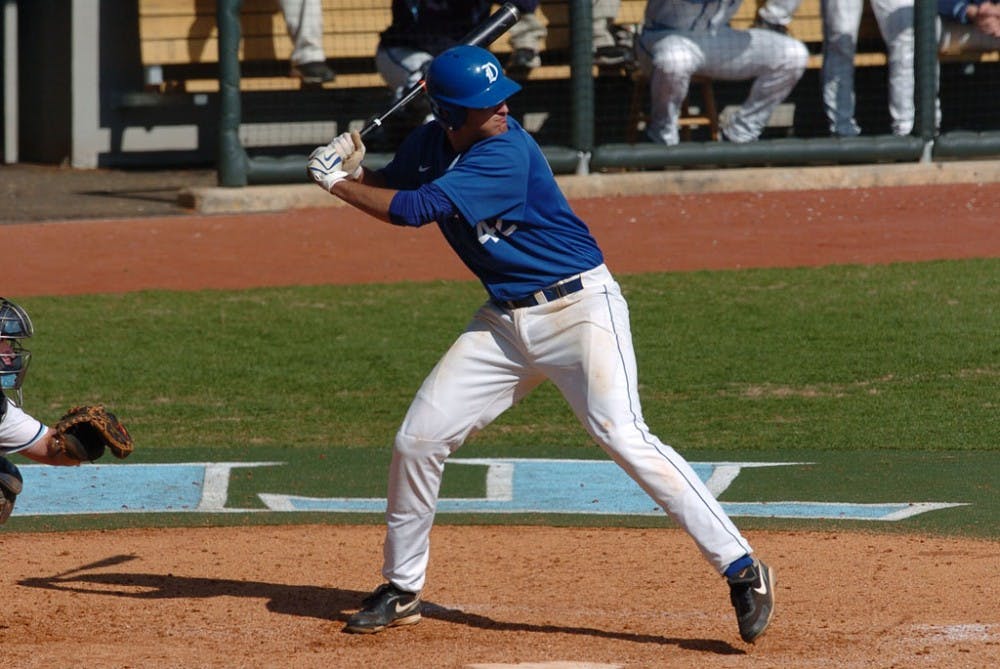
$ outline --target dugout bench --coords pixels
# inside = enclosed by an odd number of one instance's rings
[[[216,0],[138,0],[140,48],[146,90],[123,95],[122,106],[143,107],[190,101],[219,91]],[[324,19],[324,46],[328,61],[338,76],[319,89],[339,91],[386,90],[373,62],[380,32],[391,22],[391,0],[322,0]],[[241,13],[240,88],[242,92],[291,91],[316,88],[289,74],[289,57],[293,47],[277,0],[243,0]],[[537,15],[548,31],[540,65],[526,76],[528,83],[560,82],[569,79],[570,13],[567,0],[542,0]],[[690,98],[680,121],[682,131],[687,137],[693,128],[706,127],[711,138],[718,139],[718,107],[712,82],[707,79],[694,80]],[[644,123],[648,97],[648,80],[635,70],[594,67],[594,77],[630,79],[625,134],[627,141],[633,143]],[[789,34],[805,43],[810,52],[808,67],[817,70],[822,64],[822,22],[819,0],[804,0],[789,27]],[[866,3],[860,30],[856,68],[885,67],[887,58],[874,17]],[[616,22],[638,32],[642,23],[646,0],[623,0]],[[746,0],[731,22],[734,28],[747,28],[753,23],[760,0]],[[942,61],[997,61],[999,53],[941,54]],[[772,118],[772,126],[791,128],[795,106],[786,103]],[[491,48],[503,62],[510,51],[509,36],[503,35]]]
[[[164,93],[206,93],[218,91],[218,80],[213,69],[218,63],[218,35],[215,0],[138,0],[141,57],[147,91]],[[338,78],[321,86],[328,89],[385,86],[373,63],[380,34],[391,23],[391,0],[322,0],[324,19],[324,51]],[[293,90],[305,86],[301,81],[287,74],[292,46],[278,0],[243,0],[241,20],[242,36],[240,59],[244,69],[240,90]],[[565,0],[543,0],[537,14],[548,33],[542,54],[543,64],[526,75],[528,80],[563,79],[569,77],[569,65],[565,55],[570,45],[569,8]],[[623,23],[640,25],[645,0],[623,0],[622,7]],[[509,36],[504,34],[490,48],[502,61],[511,51]],[[603,74],[595,68],[595,75]]]
[[[241,75],[240,89],[244,92],[289,91],[318,88],[328,90],[361,89],[384,89],[385,85],[375,68],[374,59],[380,32],[391,23],[391,0],[322,0],[325,53],[337,79],[320,85],[307,85],[289,74],[292,45],[278,0],[243,0],[241,19],[242,42],[240,48]],[[121,97],[122,107],[153,107],[203,101],[208,94],[218,93],[218,35],[215,0],[138,0],[140,49],[143,71],[144,91],[129,92]],[[570,12],[567,0],[542,0],[536,15],[548,31],[541,54],[542,65],[526,74],[527,83],[569,80]],[[710,80],[699,79],[701,104],[684,110],[680,124],[685,130],[708,125],[714,138],[718,138],[718,122]],[[638,33],[643,21],[646,0],[623,0],[616,22]],[[602,68],[594,67],[594,77],[628,79],[633,71],[619,67]],[[511,50],[509,35],[502,35],[490,48],[503,62]],[[639,86],[634,84],[629,128],[634,128],[638,122]]]

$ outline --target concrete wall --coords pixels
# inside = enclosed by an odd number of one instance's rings
[[[10,124],[18,149],[16,161],[69,165],[78,168],[210,164],[214,156],[214,115],[204,106],[130,107],[122,103],[128,93],[142,92],[143,76],[139,53],[137,6],[136,0],[22,0],[17,3],[16,53],[4,59],[4,69],[18,73],[16,90],[4,98],[16,99],[17,114]]]

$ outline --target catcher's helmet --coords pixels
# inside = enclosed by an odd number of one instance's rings
[[[0,297],[0,390],[13,392],[15,405],[20,406],[22,398],[21,386],[29,364],[31,352],[23,347],[22,340],[33,336],[33,328],[30,318],[23,308],[11,301]]]
[[[448,49],[437,56],[431,63],[425,79],[426,89],[433,114],[437,121],[447,128],[457,130],[465,123],[466,109],[485,109],[499,104],[521,89],[520,85],[505,76],[499,62],[492,53],[480,47],[460,45]]]

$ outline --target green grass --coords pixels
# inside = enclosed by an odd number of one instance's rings
[[[820,459],[826,466],[801,474],[775,469],[741,478],[730,494],[758,494],[770,485],[791,489],[799,499],[896,500],[884,487],[900,480],[914,500],[976,501],[975,513],[939,512],[926,517],[966,518],[968,532],[997,536],[996,489],[1000,465],[1000,259],[888,265],[619,276],[629,301],[646,419],[655,433],[691,458]],[[34,356],[25,387],[27,410],[50,423],[72,403],[102,401],[121,414],[138,442],[134,462],[222,459],[279,459],[293,466],[245,473],[253,480],[233,482],[231,503],[253,506],[257,489],[327,495],[382,495],[391,440],[417,386],[484,298],[476,282],[436,283],[282,288],[239,291],[169,292],[19,299],[35,320]],[[604,457],[548,383],[464,446],[464,456]],[[446,476],[446,492],[477,485],[475,476]]]

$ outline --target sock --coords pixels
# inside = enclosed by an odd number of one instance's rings
[[[725,570],[724,574],[727,578],[731,578],[747,567],[752,565],[753,561],[749,554],[747,554],[730,564],[728,568]]]

